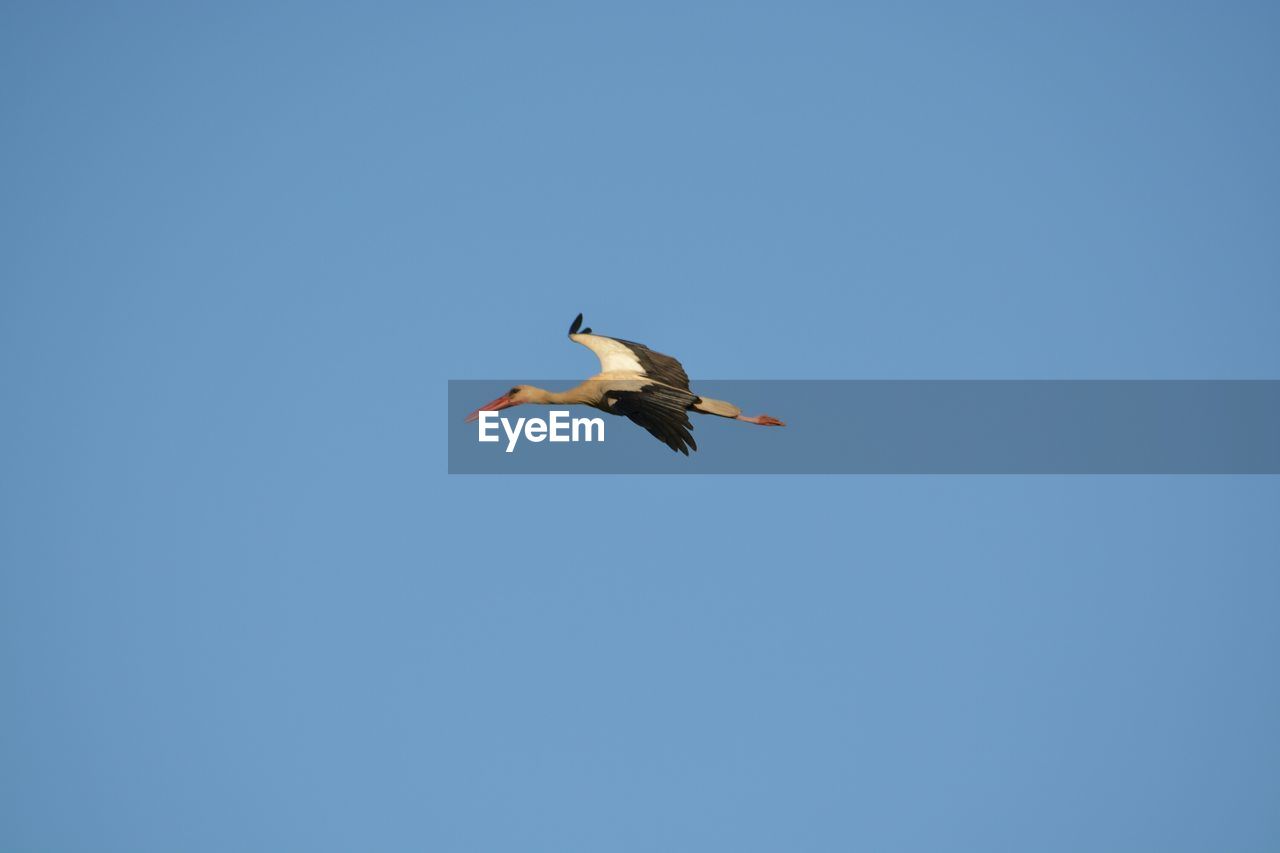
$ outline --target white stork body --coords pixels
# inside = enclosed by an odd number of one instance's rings
[[[593,334],[589,328],[580,330],[583,318],[579,313],[569,331],[569,338],[593,351],[600,359],[601,371],[576,387],[563,392],[552,392],[531,386],[515,386],[505,395],[473,412],[467,420],[475,420],[481,411],[498,410],[526,403],[588,405],[608,413],[627,417],[673,449],[688,455],[690,449],[697,450],[688,416],[689,411],[715,415],[760,425],[784,426],[783,422],[766,415],[747,417],[734,404],[697,396],[690,390],[688,377],[679,361],[635,342]]]

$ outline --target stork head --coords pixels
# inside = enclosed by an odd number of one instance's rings
[[[496,411],[535,401],[536,393],[539,389],[526,385],[516,385],[503,395],[474,411],[466,417],[466,422],[472,422],[479,418],[480,412],[485,411]]]

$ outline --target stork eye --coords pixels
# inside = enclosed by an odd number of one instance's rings
[[[519,391],[519,387],[513,387],[508,393],[509,396],[515,396]]]

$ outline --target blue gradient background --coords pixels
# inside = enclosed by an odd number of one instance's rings
[[[693,850],[1271,851],[1280,847],[1280,481],[1273,477],[451,478],[446,475],[446,378],[586,376],[591,356],[562,337],[578,310],[597,328],[677,353],[693,375],[726,378],[1275,378],[1280,361],[1280,11],[1268,3],[674,4],[8,3],[0,9],[0,227],[0,447],[0,849],[7,851]]]

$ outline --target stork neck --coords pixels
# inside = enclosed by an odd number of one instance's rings
[[[558,392],[535,387],[531,389],[532,403],[547,405],[566,404],[574,404],[580,402],[579,388],[574,388]]]

